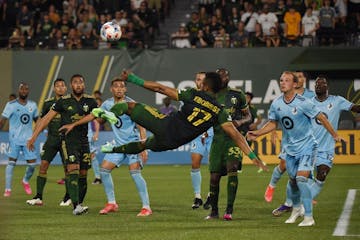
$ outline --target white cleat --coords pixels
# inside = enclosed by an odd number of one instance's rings
[[[303,217],[304,217],[305,211],[304,205],[302,203],[300,207],[301,208],[300,212],[300,216]]]
[[[312,216],[304,216],[304,220],[300,223],[297,225],[300,227],[306,227],[315,225],[315,222]]]
[[[71,199],[69,199],[65,201],[63,199],[60,203],[59,206],[70,206],[72,203]]]
[[[73,211],[73,215],[82,215],[87,213],[88,212],[88,208],[87,206],[83,206],[79,204],[78,204],[74,210]]]
[[[35,206],[35,205],[37,206],[41,206],[43,205],[43,201],[39,198],[34,198],[36,199],[27,200],[26,202],[28,205]]]
[[[293,209],[291,215],[291,216],[284,222],[288,224],[292,223],[296,223],[294,222],[298,219],[297,218],[301,216],[301,207],[293,207]]]

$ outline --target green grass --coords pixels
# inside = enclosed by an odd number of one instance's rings
[[[146,166],[143,173],[148,185],[153,215],[147,218],[136,218],[141,206],[137,192],[126,167],[114,170],[113,175],[117,200],[119,204],[119,212],[105,216],[101,216],[97,213],[103,206],[106,200],[102,185],[89,185],[86,203],[90,208],[90,212],[83,216],[73,216],[70,207],[59,207],[58,204],[64,194],[64,187],[56,184],[56,180],[62,177],[62,168],[58,166],[50,166],[47,183],[44,195],[44,206],[26,206],[25,201],[31,198],[24,193],[20,183],[25,168],[21,165],[15,168],[12,196],[8,198],[0,197],[0,239],[48,240],[57,239],[81,240],[112,239],[193,239],[197,240],[206,239],[274,239],[278,240],[299,239],[340,239],[332,236],[337,220],[341,213],[348,189],[359,189],[359,179],[360,165],[337,165],[331,172],[323,191],[318,198],[318,203],[314,208],[314,216],[317,226],[306,228],[300,228],[295,225],[283,224],[289,214],[276,218],[271,215],[271,211],[283,201],[286,181],[284,176],[278,186],[272,203],[266,203],[263,199],[263,194],[272,173],[264,173],[258,174],[256,168],[252,166],[245,166],[243,173],[239,173],[239,187],[233,216],[235,220],[228,222],[221,220],[203,221],[208,212],[202,209],[192,210],[191,206],[193,197],[189,170],[191,166]],[[358,191],[351,219],[348,234],[360,236],[360,193]],[[226,177],[221,184],[220,211],[224,211],[226,200]],[[202,170],[203,182],[203,198],[208,190],[208,172],[205,165]],[[35,191],[37,172],[31,180],[33,191]],[[0,175],[1,191],[4,184],[4,175]],[[89,184],[93,179],[93,175],[90,171]],[[4,166],[0,166],[0,172],[4,173]],[[355,237],[343,237],[342,239],[352,239]]]

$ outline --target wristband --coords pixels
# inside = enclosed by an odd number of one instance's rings
[[[250,152],[248,155],[248,157],[252,160],[256,159],[257,157],[255,153],[254,152]]]
[[[135,84],[136,85],[140,86],[144,86],[144,82],[146,82],[141,78],[139,77],[134,74],[131,74],[128,76],[128,80],[127,81]]]

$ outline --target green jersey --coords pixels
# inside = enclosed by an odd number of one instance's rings
[[[85,94],[81,97],[79,101],[71,94],[67,94],[69,95],[64,96],[57,101],[52,107],[53,110],[57,112],[61,115],[61,125],[70,124],[79,120],[85,116],[91,113],[92,109],[97,107],[97,104],[95,100],[92,96]],[[88,124],[83,124],[76,127],[66,135],[66,140],[72,143],[88,143],[88,136],[87,138],[88,130]]]
[[[249,126],[254,122],[256,117],[257,117],[257,108],[253,105],[249,105],[250,115],[251,113],[251,119],[250,121],[245,123],[240,126],[238,130],[244,135],[246,135],[246,134],[249,130]]]
[[[48,125],[48,137],[55,137],[55,138],[59,137],[59,134],[58,129],[60,128],[61,124],[61,115],[59,114],[57,114],[50,122]],[[47,99],[46,99],[43,106],[40,116],[43,117],[46,115],[55,103],[58,100],[54,97],[51,98]]]

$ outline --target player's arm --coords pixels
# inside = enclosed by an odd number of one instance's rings
[[[77,121],[70,124],[63,125],[60,129],[59,127],[59,132],[60,132],[66,129],[65,134],[67,134],[75,127],[83,124],[87,124],[89,122],[94,120],[95,118],[95,116],[91,113],[89,114]]]
[[[178,100],[178,93],[177,89],[169,87],[159,83],[152,81],[148,81],[141,78],[132,73],[128,70],[122,72],[121,77],[122,79],[152,91],[160,93],[165,95],[176,101]]]
[[[94,120],[93,119],[94,127],[95,130],[93,136],[93,141],[97,141],[98,139],[100,128],[100,123],[98,121]]]
[[[331,124],[323,113],[321,113],[316,116],[316,117],[321,123],[326,130],[331,134],[334,140],[338,142],[340,141],[344,141],[346,140],[341,137],[340,137],[334,129]]]
[[[360,104],[353,104],[350,110],[353,112],[355,112],[360,113]]]
[[[6,122],[7,118],[1,117],[0,120],[0,128],[1,130]]]
[[[249,129],[252,130],[256,130],[258,125],[260,125],[260,124],[262,120],[262,116],[259,114],[257,114],[256,117],[256,121],[249,126]]]
[[[233,124],[238,128],[239,127],[243,124],[251,121],[251,113],[248,105],[246,108],[242,109],[241,110],[242,118],[238,120],[233,120]]]
[[[253,161],[253,163],[262,169],[266,171],[268,171],[268,169],[264,162],[261,161],[251,149],[246,140],[244,136],[235,128],[234,124],[230,122],[226,122],[221,125],[222,129],[229,135],[240,149]]]
[[[48,125],[52,119],[56,116],[57,112],[53,110],[50,110],[46,115],[38,120],[35,126],[35,128],[31,137],[28,141],[27,144],[27,148],[32,151],[33,149],[34,151],[34,144],[38,136]]]
[[[247,138],[250,140],[254,140],[258,137],[266,134],[275,130],[277,126],[277,122],[275,121],[269,120],[261,129],[253,131],[249,131],[247,134]]]
[[[145,142],[147,137],[146,130],[145,128],[137,124],[136,125],[137,129],[138,128],[140,136],[140,140],[141,142]],[[148,158],[148,152],[145,150],[141,152],[140,155],[141,158],[143,163],[145,164],[147,162]]]

